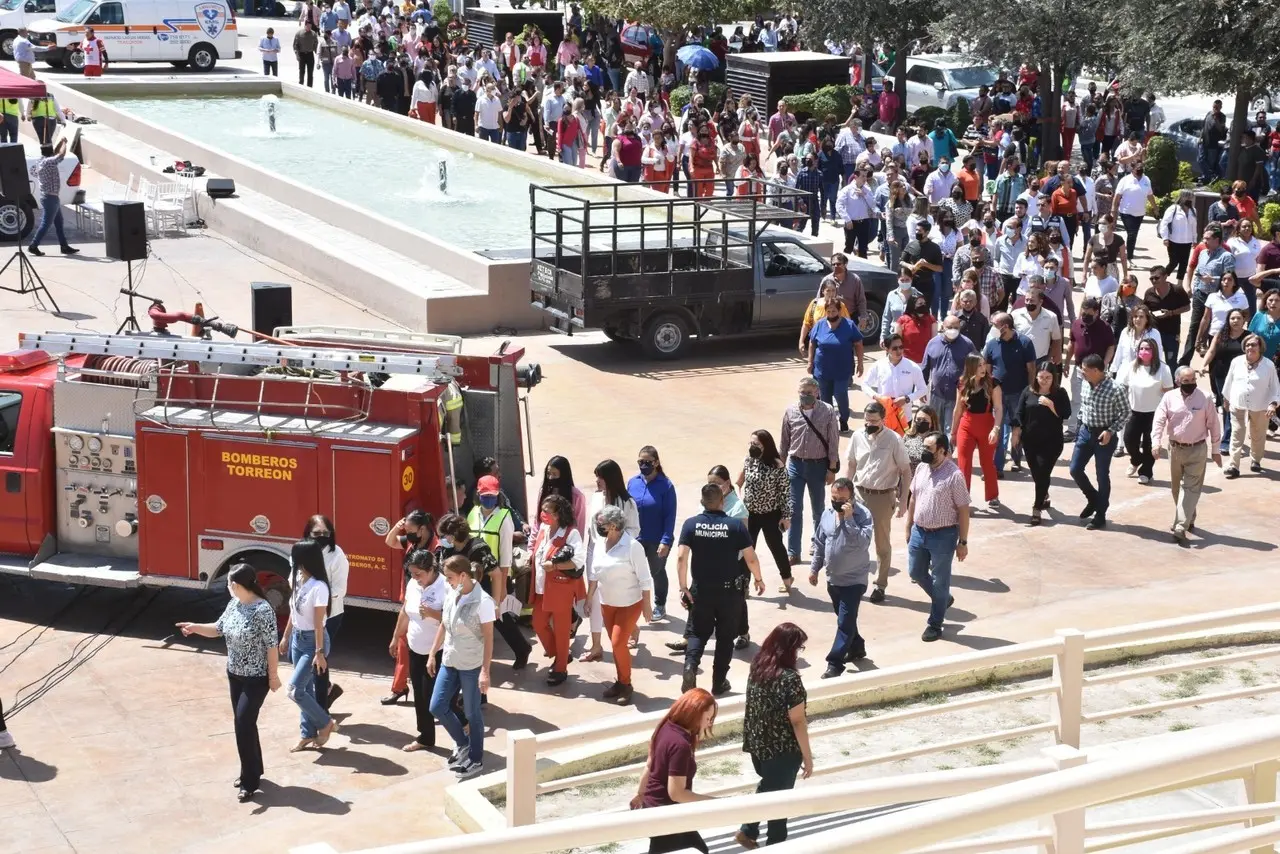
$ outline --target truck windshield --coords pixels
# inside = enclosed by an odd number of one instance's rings
[[[13,11],[22,7],[25,1],[26,0],[3,0],[0,4],[0,10],[9,11]]]
[[[998,78],[998,70],[992,66],[974,66],[962,68],[952,68],[947,70],[951,89],[975,89],[980,87],[993,85]]]
[[[89,16],[97,4],[97,0],[77,0],[74,4],[57,14],[55,20],[65,23],[79,23]]]

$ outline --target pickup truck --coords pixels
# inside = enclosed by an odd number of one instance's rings
[[[39,220],[40,212],[36,183],[35,168],[41,158],[38,143],[34,140],[24,137],[20,143],[23,147],[31,188],[30,195],[25,199],[10,199],[0,194],[0,243],[28,239]],[[85,192],[81,185],[82,168],[79,159],[69,150],[59,165],[60,179],[60,198],[64,206],[82,204],[85,200]]]
[[[693,338],[798,333],[804,312],[831,268],[797,233],[774,223],[795,215],[765,203],[749,205],[739,198],[673,199],[665,203],[669,218],[656,223],[646,214],[643,226],[616,225],[637,202],[608,203],[582,198],[580,208],[566,207],[561,197],[554,207],[540,206],[539,186],[531,189],[534,202],[534,244],[531,265],[531,305],[551,316],[551,330],[567,334],[587,328],[599,328],[613,341],[636,341],[651,359],[675,359],[687,354]],[[861,277],[867,297],[867,314],[861,321],[864,334],[876,340],[886,296],[896,287],[896,275],[883,266],[852,258],[849,269]],[[541,219],[550,218],[558,225],[548,230],[538,230]],[[583,255],[575,247],[590,246],[583,276]],[[561,195],[568,188],[545,188]]]

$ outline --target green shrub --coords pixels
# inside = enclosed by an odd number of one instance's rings
[[[451,5],[447,0],[435,0],[432,5],[432,13],[436,22],[442,27],[449,23],[454,17]]]
[[[691,91],[689,86],[681,85],[672,90],[669,101],[671,112],[675,115],[679,115],[690,101],[691,97]],[[711,82],[708,88],[708,95],[704,100],[704,106],[711,111],[725,95],[728,90],[726,84]],[[762,117],[767,119],[767,114]]]
[[[541,39],[543,44],[547,45],[547,39],[546,34],[535,24],[529,23],[524,25],[520,33],[515,36],[514,40],[517,45],[524,46],[535,32]],[[437,3],[442,2],[447,2],[447,0],[437,0]]]
[[[854,90],[851,86],[839,84],[825,86],[811,93],[786,96],[784,100],[800,122],[813,118],[821,122],[828,115],[835,115],[837,122],[842,122],[850,115]]]
[[[1178,165],[1176,184],[1178,188],[1192,188],[1196,186],[1198,182],[1191,166],[1189,163],[1179,162]]]
[[[1260,231],[1261,239],[1271,239],[1273,224],[1280,223],[1280,203],[1271,202],[1265,204],[1260,215]]]
[[[1174,144],[1164,136],[1157,135],[1151,139],[1148,145],[1145,162],[1145,172],[1151,183],[1152,190],[1156,195],[1163,196],[1176,188],[1175,183],[1178,176],[1178,164]]]
[[[958,137],[962,137],[972,122],[972,112],[968,98],[959,97],[951,108],[946,111],[945,117],[952,132]]]
[[[912,127],[917,127],[923,124],[928,130],[932,130],[937,118],[947,118],[947,111],[940,107],[931,106],[927,106],[920,109],[909,117],[908,122]]]

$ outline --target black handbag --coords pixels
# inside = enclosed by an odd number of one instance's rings
[[[548,557],[548,561],[554,565],[572,560],[575,554],[574,548],[566,544],[559,549],[556,553]],[[561,569],[557,568],[556,571],[568,578],[576,580],[583,577],[585,569],[574,566],[568,569]]]

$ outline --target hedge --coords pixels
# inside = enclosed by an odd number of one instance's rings
[[[432,5],[432,13],[436,23],[443,27],[455,17],[451,6],[448,0],[436,0]]]
[[[1149,178],[1153,193],[1158,196],[1164,196],[1179,188],[1177,184],[1178,174],[1178,162],[1174,145],[1170,140],[1158,134],[1152,138],[1148,144],[1145,161],[1145,174]]]
[[[940,118],[948,118],[947,111],[941,107],[931,106],[927,106],[921,108],[917,111],[909,116],[907,123],[913,127],[925,126],[927,130],[932,130],[937,119]]]
[[[850,85],[834,84],[820,88],[810,93],[785,96],[783,100],[796,116],[797,121],[803,122],[810,118],[821,122],[829,115],[835,115],[837,122],[842,122],[850,115],[852,108],[852,100],[855,90]]]
[[[669,97],[669,104],[672,114],[679,115],[690,101],[691,97],[691,91],[689,85],[682,85],[672,90]],[[709,111],[713,111],[716,105],[718,105],[728,91],[728,87],[724,83],[710,82],[708,89],[708,94],[704,101],[704,105]]]
[[[1270,202],[1263,205],[1260,217],[1260,239],[1267,240],[1271,238],[1272,232],[1272,227],[1274,223],[1280,223],[1280,203]]]

